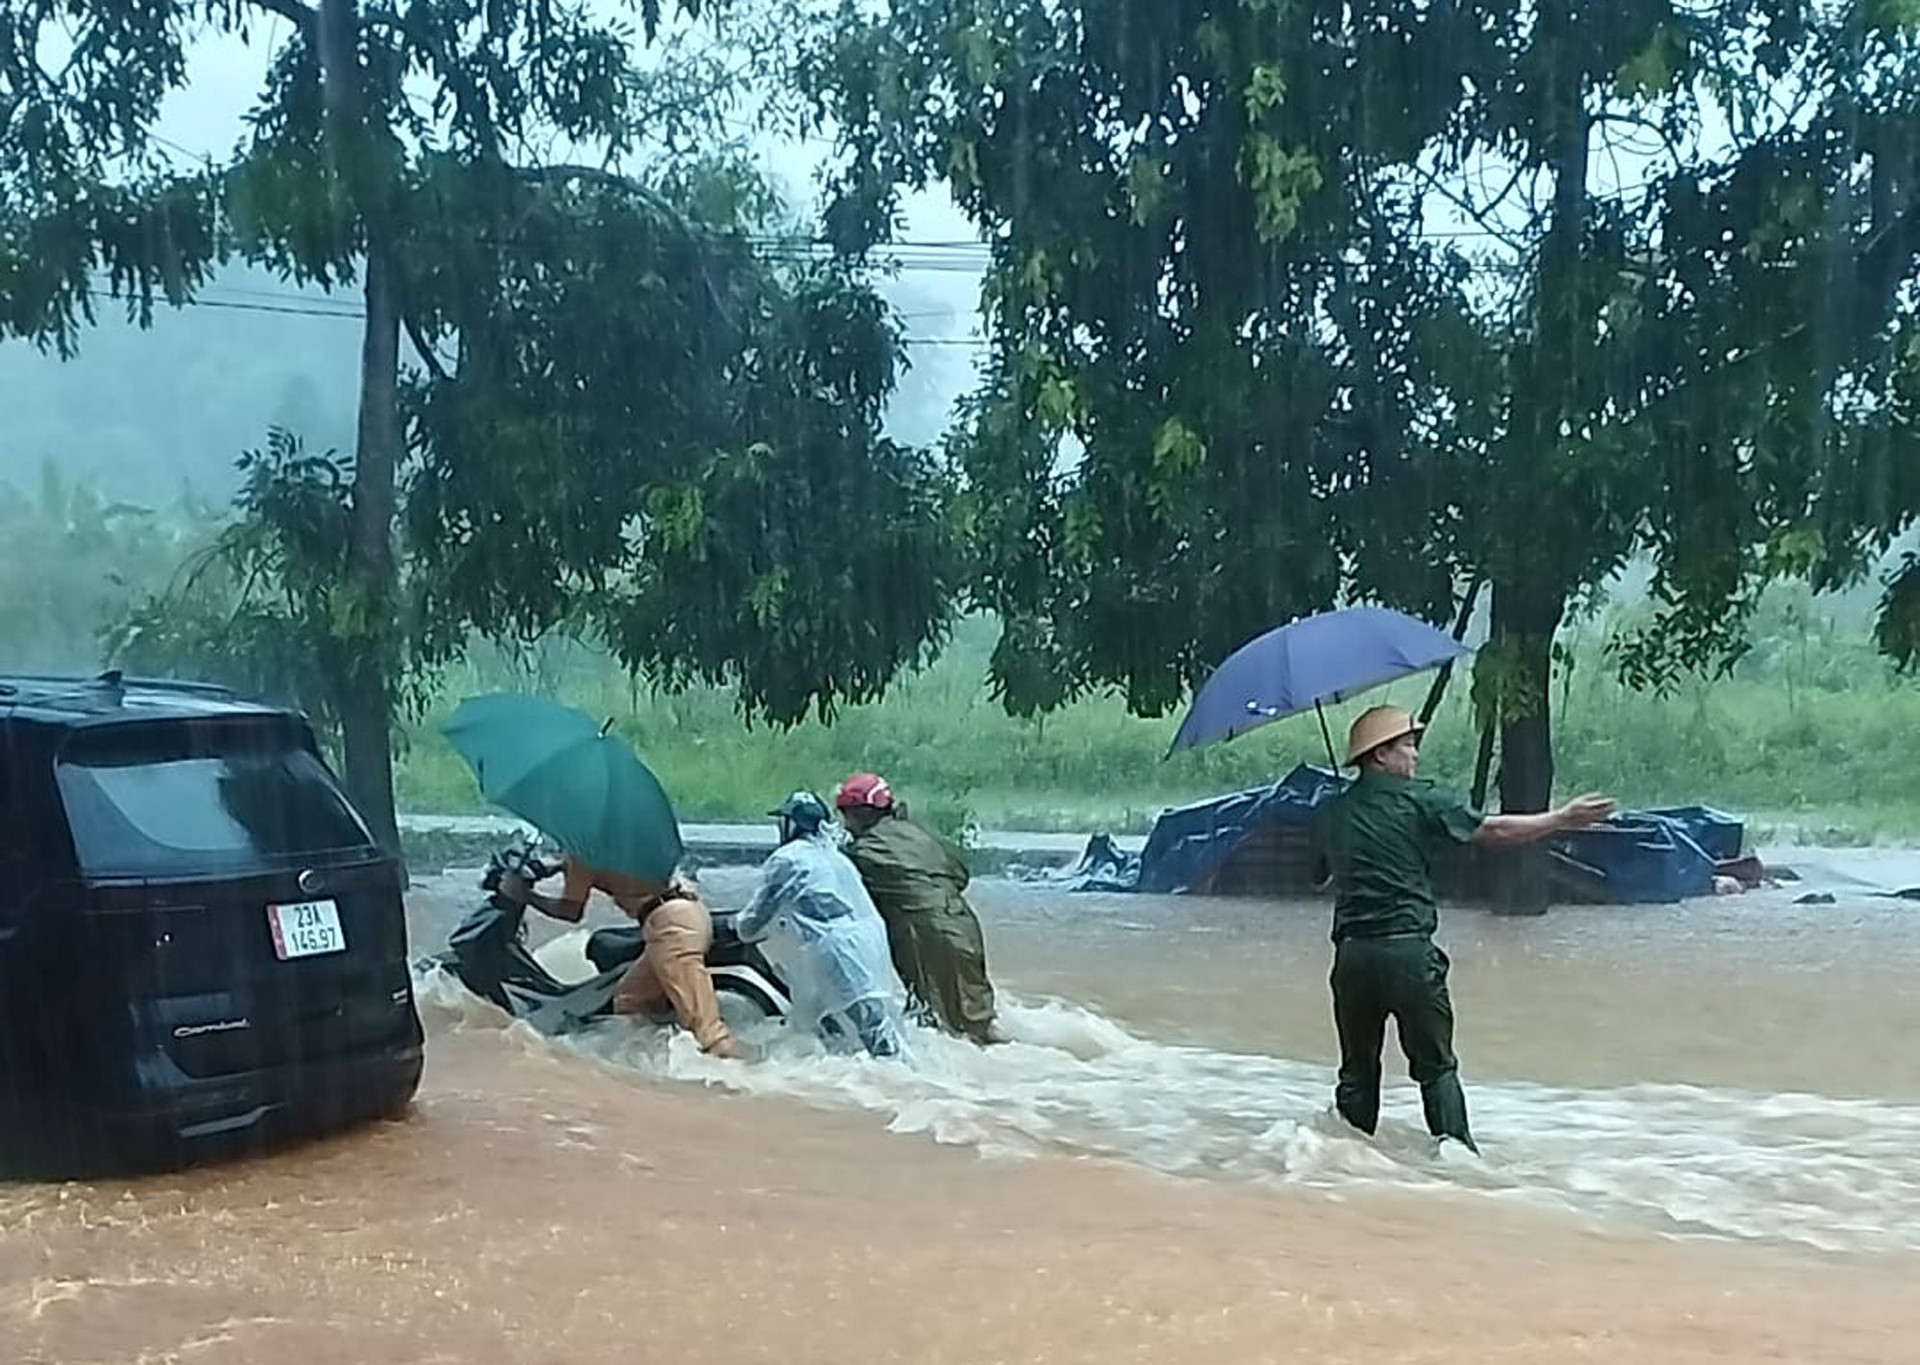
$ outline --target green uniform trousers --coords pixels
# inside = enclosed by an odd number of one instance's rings
[[[918,1014],[943,1031],[984,1043],[990,1038],[996,1014],[995,994],[988,976],[984,942],[978,919],[959,897],[939,908],[892,912],[882,905],[894,964]]]
[[[1330,980],[1341,1056],[1335,1107],[1350,1125],[1370,1135],[1376,1130],[1379,1113],[1385,1026],[1393,1018],[1413,1079],[1420,1085],[1427,1126],[1432,1135],[1453,1137],[1475,1151],[1452,1042],[1454,1019],[1447,983],[1449,960],[1428,936],[1411,934],[1374,938],[1350,938],[1338,944]]]

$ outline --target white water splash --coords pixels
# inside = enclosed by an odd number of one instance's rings
[[[684,1033],[613,1019],[552,1044],[632,1073],[881,1114],[891,1129],[1010,1158],[1050,1151],[1112,1157],[1181,1176],[1295,1183],[1330,1189],[1372,1186],[1463,1189],[1686,1233],[1798,1242],[1834,1251],[1920,1249],[1920,1106],[1672,1085],[1597,1089],[1472,1082],[1468,1093],[1485,1158],[1434,1143],[1419,1125],[1417,1093],[1392,1085],[1380,1135],[1364,1139],[1329,1113],[1330,1066],[1157,1042],[1075,1004],[1003,1000],[1002,1018],[1014,1041],[989,1049],[916,1029],[909,1060],[894,1062],[834,1054],[771,1023],[742,1030],[761,1056],[750,1063],[709,1058]],[[434,1029],[505,1028],[507,1017],[442,976],[418,984],[422,1013]],[[519,1046],[549,1046],[517,1023],[511,1030]]]

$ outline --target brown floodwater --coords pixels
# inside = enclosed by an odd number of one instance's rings
[[[679,1038],[620,1022],[559,1045],[535,1037],[438,981],[422,981],[430,1070],[412,1117],[250,1162],[139,1181],[0,1187],[0,1361],[584,1361],[634,1353],[719,1362],[821,1360],[1733,1360],[1910,1361],[1920,1322],[1920,1067],[1914,905],[1863,898],[1805,907],[1779,891],[1670,908],[1561,910],[1539,921],[1447,915],[1463,1063],[1486,1160],[1436,1153],[1419,1130],[1417,1096],[1396,1083],[1378,1141],[1358,1140],[1325,1115],[1331,1065],[1324,907],[1277,903],[1076,895],[991,881],[977,895],[1016,1042],[987,1052],[923,1036],[906,1066],[856,1061],[769,1034],[765,1059],[745,1064],[703,1059]],[[412,905],[416,949],[435,948],[470,893],[458,875],[422,885]],[[747,873],[713,872],[706,886],[724,904],[744,893]]]

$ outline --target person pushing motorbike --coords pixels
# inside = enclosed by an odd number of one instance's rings
[[[964,894],[971,878],[968,868],[948,845],[912,818],[882,776],[858,772],[841,783],[835,800],[852,837],[847,851],[886,925],[893,963],[917,1008],[942,1030],[984,1044],[1006,1042],[1007,1035],[997,1022],[995,993],[988,975],[984,940],[978,919]]]
[[[815,1027],[829,1016],[846,1020],[871,1056],[899,1056],[903,1046],[896,1005],[900,987],[889,959],[885,927],[853,864],[833,843],[826,804],[812,792],[794,792],[772,813],[779,823],[780,845],[762,866],[760,887],[735,924],[740,939],[749,943],[765,941],[765,952],[778,963],[793,992],[793,1021],[802,1027]]]
[[[558,898],[539,894],[524,874],[511,869],[501,878],[500,895],[511,903],[528,906],[563,922],[580,923],[591,895],[599,891],[641,926],[644,949],[617,988],[612,1004],[615,1013],[638,1015],[661,1023],[670,1018],[691,1033],[702,1051],[721,1057],[740,1057],[740,1049],[724,1019],[704,960],[712,941],[712,917],[690,881],[677,874],[664,884],[595,869],[568,855],[562,862],[563,884]]]

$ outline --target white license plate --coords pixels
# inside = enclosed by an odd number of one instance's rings
[[[336,902],[329,899],[267,906],[267,910],[276,957],[284,960],[345,952],[347,945]]]

